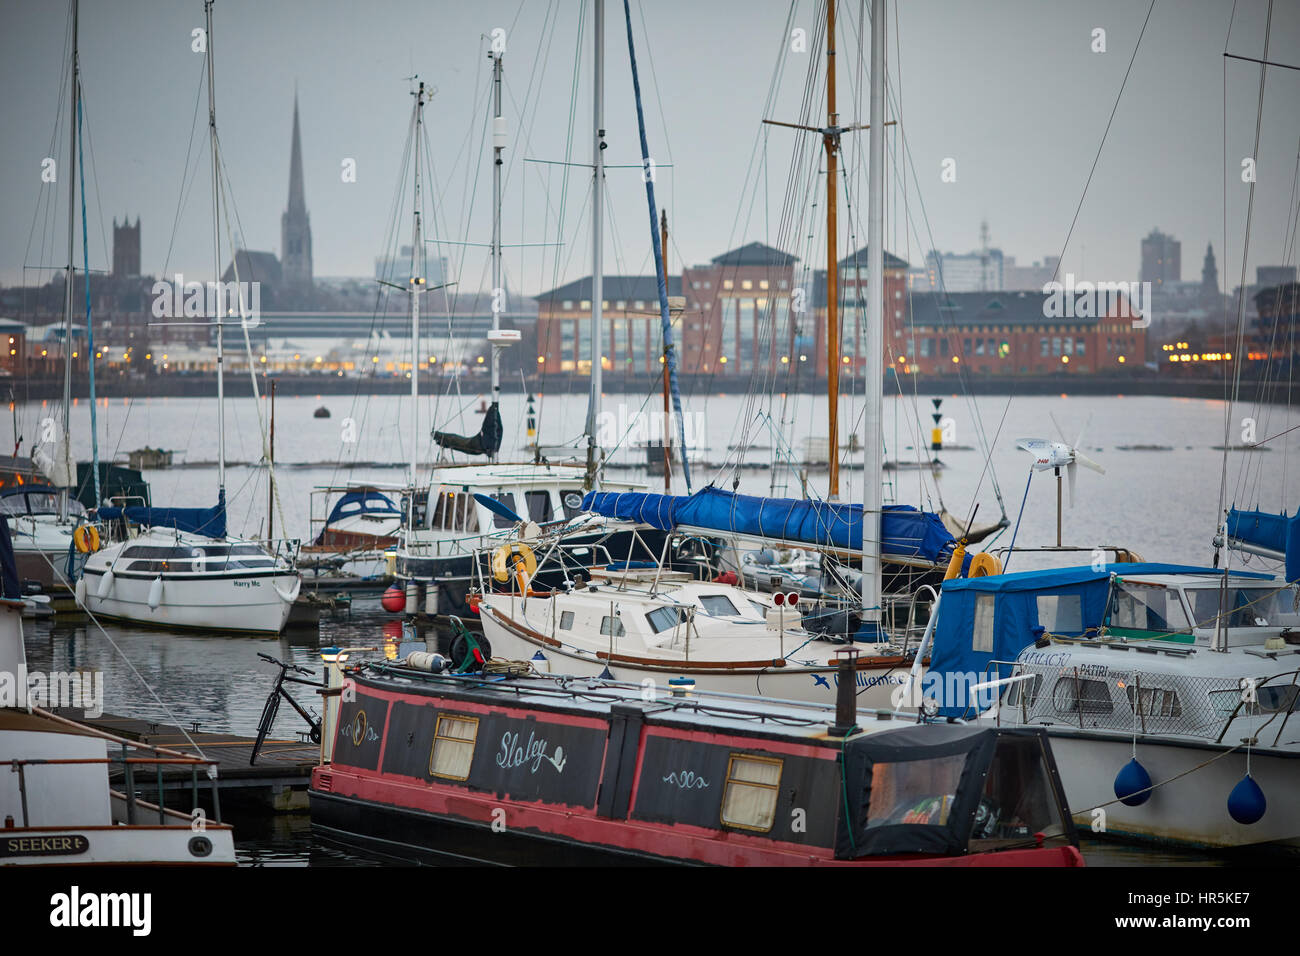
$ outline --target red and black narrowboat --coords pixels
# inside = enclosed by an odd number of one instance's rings
[[[835,708],[728,695],[660,694],[640,685],[546,675],[496,676],[434,673],[402,663],[378,662],[350,669],[339,695],[327,701],[327,758],[313,773],[310,802],[313,827],[328,837],[366,844],[403,859],[441,858],[513,864],[681,863],[727,865],[858,865],[1079,866],[1082,861],[1047,736],[1040,728],[992,728],[956,723],[913,723],[883,713],[858,727],[838,726]]]

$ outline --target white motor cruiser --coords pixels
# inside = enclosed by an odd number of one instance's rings
[[[804,630],[797,606],[788,604],[785,595],[760,595],[727,584],[699,581],[684,572],[626,566],[626,562],[590,570],[590,579],[570,589],[537,595],[486,593],[477,599],[489,655],[533,660],[538,667],[559,674],[608,677],[635,682],[650,680],[664,686],[674,679],[691,681],[703,690],[826,703],[836,699],[836,652],[851,646],[858,650],[858,709],[889,708],[892,693],[906,678],[912,662],[901,649],[887,643],[847,645]]]
[[[1300,589],[1273,576],[1162,565],[1064,568],[944,582],[927,675],[919,683],[924,704],[945,716],[982,719],[1002,725],[1047,727],[1077,825],[1109,835],[1197,847],[1300,846],[1300,720],[1291,724],[1300,693]]]

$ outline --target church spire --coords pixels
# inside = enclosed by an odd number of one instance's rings
[[[295,92],[292,133],[288,211],[292,214],[306,212],[304,193],[298,102],[296,91]]]
[[[282,242],[281,251],[282,279],[286,286],[310,289],[313,279],[310,223],[306,205],[297,92],[295,88],[291,148],[288,206],[282,216]]]

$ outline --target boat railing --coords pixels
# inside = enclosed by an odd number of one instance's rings
[[[1141,734],[1188,736],[1223,742],[1232,728],[1246,721],[1263,722],[1247,724],[1253,746],[1269,724],[1278,722],[1270,746],[1277,746],[1287,722],[1300,703],[1300,669],[1260,678],[1251,676],[1207,676],[1124,668],[1017,661],[991,661],[974,686],[994,687],[994,682],[1007,676],[1028,678],[1001,690],[988,701],[975,700],[972,711],[993,709],[999,724],[1012,713],[1019,724],[1047,722],[1089,729]],[[962,692],[946,686],[941,695],[961,702]]]
[[[123,794],[128,825],[136,825],[143,812],[157,811],[159,826],[167,824],[167,814],[186,819],[188,824],[201,817],[199,797],[199,769],[203,767],[210,784],[215,823],[220,824],[221,815],[217,775],[218,761],[119,737],[38,708],[33,708],[33,712],[59,723],[75,728],[83,734],[103,739],[120,747],[120,752],[101,758],[16,758],[4,761],[17,776],[24,827],[30,826],[27,787],[29,768],[87,765],[103,765],[110,770],[120,766],[125,790]],[[187,816],[165,807],[163,771],[168,767],[190,767],[191,814]],[[138,771],[154,770],[157,803],[149,803],[137,798]],[[131,756],[144,751],[151,756]]]
[[[938,602],[938,591],[930,584],[922,584],[908,594],[908,609],[906,618],[901,629],[898,625],[895,614],[898,603],[893,601],[887,604],[889,615],[887,633],[894,635],[903,634],[902,654],[906,656],[912,636],[920,637],[924,632],[928,623],[928,615],[925,623],[918,623],[916,616],[919,596],[924,592],[928,593],[931,615]]]
[[[298,559],[302,544],[302,538],[273,538],[271,539],[263,539],[263,544],[276,562],[282,559],[291,567],[295,566]]]
[[[1144,561],[1143,557],[1133,549],[1124,546],[1110,545],[1076,546],[1062,545],[1060,546],[1026,546],[1016,547],[1008,546],[986,552],[998,559],[1005,573],[1012,555],[1033,553],[1052,554],[1086,553],[1091,556],[1096,552],[1112,555],[1114,564],[1139,563]]]
[[[608,702],[636,700],[655,705],[662,711],[685,711],[766,722],[795,727],[836,723],[836,703],[780,698],[674,686],[665,691],[652,680],[633,682],[608,678],[569,676],[532,672],[525,678],[509,679],[495,675],[435,673],[405,666],[402,662],[374,661],[362,666],[377,673],[425,683],[443,683],[458,687],[473,686],[522,697],[549,696],[560,698]],[[914,712],[874,709],[859,711],[859,715],[881,720],[898,719],[915,722],[918,715]],[[835,665],[829,665],[826,671],[835,671]],[[755,708],[760,701],[765,709]]]

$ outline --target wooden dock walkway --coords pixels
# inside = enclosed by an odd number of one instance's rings
[[[223,802],[230,798],[241,805],[251,803],[276,812],[293,812],[307,809],[307,788],[312,770],[319,761],[319,746],[302,737],[296,740],[267,738],[259,752],[256,764],[248,764],[256,738],[226,733],[201,730],[196,722],[183,730],[178,726],[106,713],[89,719],[78,708],[61,708],[55,713],[115,736],[217,761],[218,769],[216,785]],[[159,771],[142,771],[135,774],[135,788],[143,796],[157,796],[160,784],[163,794],[189,792],[192,782],[192,773],[189,767],[163,765]],[[211,784],[200,771],[199,788],[202,795],[211,794]],[[111,777],[115,783],[121,783],[123,772],[116,769]]]

